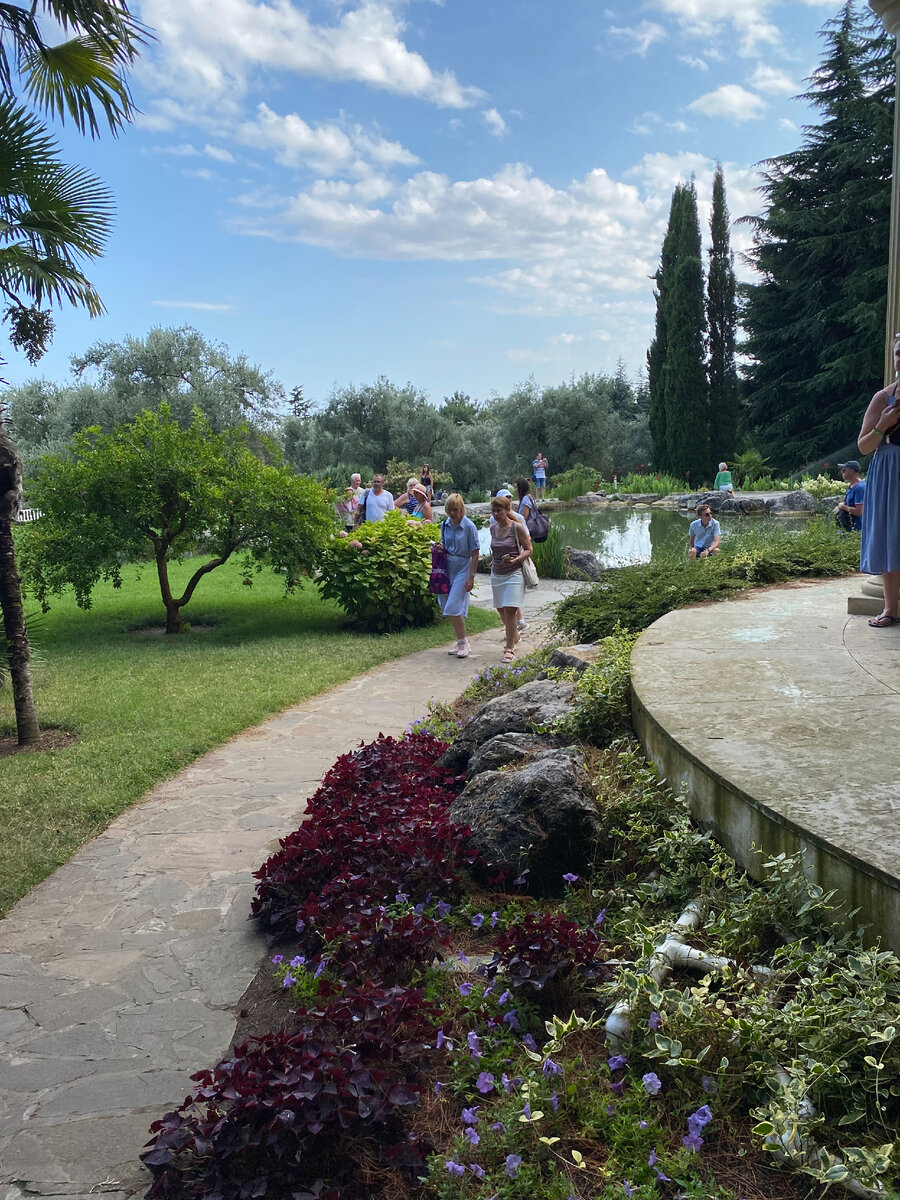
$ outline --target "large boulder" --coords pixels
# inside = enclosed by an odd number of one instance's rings
[[[590,551],[566,546],[567,570],[566,576],[568,579],[598,581],[605,572],[595,554]]]
[[[794,491],[784,493],[775,498],[774,502],[771,506],[770,511],[775,514],[796,513],[814,513],[819,511],[819,503],[812,494],[804,489],[799,489]]]
[[[556,648],[552,651],[547,661],[547,668],[574,669],[579,675],[597,660],[601,648],[598,643],[589,643]]]
[[[565,713],[572,699],[574,688],[573,683],[544,680],[538,680],[488,702],[465,726],[456,740],[439,760],[439,764],[455,770],[465,769],[474,751],[484,743],[501,733],[529,733],[537,726],[547,726]]]
[[[502,864],[517,874],[527,866],[531,891],[559,893],[562,889],[562,875],[567,872],[586,873],[591,863],[593,847],[602,834],[603,825],[579,751],[573,747],[543,751],[519,770],[485,771],[473,777],[450,807],[451,820],[472,829],[472,840],[482,858],[494,866]]]
[[[485,771],[495,771],[512,764],[520,766],[540,752],[560,746],[560,740],[550,735],[541,735],[518,733],[505,733],[492,738],[477,749],[469,761],[467,775],[469,779]]]

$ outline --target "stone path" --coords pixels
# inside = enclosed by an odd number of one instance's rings
[[[157,788],[15,906],[0,925],[0,1200],[36,1195],[78,1198],[104,1193],[116,1200],[144,1192],[149,1180],[137,1160],[152,1120],[179,1103],[190,1090],[189,1074],[216,1062],[228,1051],[235,1024],[231,1011],[252,979],[265,952],[265,941],[247,919],[254,871],[277,846],[277,839],[297,826],[306,801],[336,757],[382,732],[397,734],[426,710],[428,699],[452,700],[484,666],[499,661],[503,635],[498,629],[474,637],[471,657],[460,662],[442,647],[389,663],[273,718],[205,756]],[[529,628],[520,650],[532,649],[547,629],[548,606],[574,585],[547,583],[526,597]],[[490,606],[489,585],[479,576],[476,603]]]

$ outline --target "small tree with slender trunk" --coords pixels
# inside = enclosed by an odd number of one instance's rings
[[[44,515],[25,532],[21,556],[23,575],[45,608],[48,596],[72,586],[79,606],[90,607],[92,590],[102,578],[120,587],[122,563],[153,557],[169,634],[185,632],[184,612],[202,578],[240,553],[246,582],[266,562],[282,571],[289,591],[318,560],[336,526],[325,488],[285,467],[266,465],[249,448],[247,427],[215,433],[199,410],[188,429],[181,428],[166,404],[154,411],[147,410],[109,435],[92,428],[76,435],[67,455],[47,455],[40,461],[32,489],[33,499]],[[172,590],[168,565],[200,547],[206,555],[178,596]]]

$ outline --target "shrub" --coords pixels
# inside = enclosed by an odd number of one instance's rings
[[[319,586],[323,596],[337,601],[355,624],[368,630],[383,632],[432,623],[436,619],[438,611],[434,598],[427,590],[431,566],[430,547],[436,536],[436,526],[407,519],[402,513],[389,513],[380,522],[365,522],[350,538],[334,538],[323,555]]]
[[[617,628],[615,632],[602,640],[597,659],[576,680],[574,704],[562,719],[553,731],[604,746],[630,729],[631,720],[630,703],[630,656],[637,634]]]
[[[566,471],[551,477],[550,481],[554,497],[562,501],[568,502],[588,492],[601,490],[603,486],[603,476],[598,469],[579,463]]]
[[[551,524],[546,540],[539,543],[533,543],[533,561],[540,578],[563,579],[567,577],[567,561],[566,548],[559,530]]]
[[[828,497],[842,495],[846,489],[846,485],[841,481],[820,474],[815,477],[802,478],[800,486],[807,491],[816,499],[823,499]]]
[[[617,625],[639,632],[669,611],[694,603],[723,598],[747,587],[795,578],[840,576],[858,570],[859,545],[856,538],[843,535],[831,522],[818,518],[810,520],[800,532],[789,531],[773,523],[749,529],[725,541],[718,557],[698,563],[672,559],[622,568],[608,574],[601,582],[582,589],[562,601],[556,609],[555,626],[559,631],[574,631],[580,641],[596,641],[615,633]]]
[[[617,490],[626,493],[654,493],[660,496],[668,495],[673,493],[684,494],[691,490],[685,480],[666,474],[642,474],[631,472],[617,480]]]
[[[365,1137],[359,1151],[385,1162],[422,1169],[421,1151],[405,1137],[403,1112],[423,1090],[417,1078],[428,1064],[438,1014],[420,991],[371,989],[344,992],[328,1004],[298,1011],[296,1030],[266,1034],[236,1048],[232,1057],[192,1077],[198,1085],[182,1106],[153,1124],[151,1148],[141,1158],[156,1177],[147,1197],[188,1200],[217,1196],[222,1200],[240,1200],[252,1196],[361,1200],[369,1194],[363,1184],[352,1179],[347,1134]]]

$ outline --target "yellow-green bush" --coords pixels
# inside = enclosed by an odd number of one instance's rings
[[[434,524],[408,520],[399,512],[390,512],[379,522],[365,522],[350,538],[334,538],[323,556],[319,586],[323,596],[337,601],[356,625],[378,633],[434,622],[438,613],[437,605],[427,586],[431,567],[430,545],[440,536]]]

